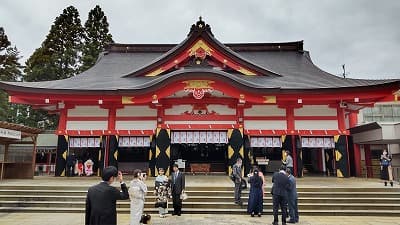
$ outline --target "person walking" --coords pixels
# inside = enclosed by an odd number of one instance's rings
[[[242,187],[241,189],[242,178],[243,180],[242,175],[241,169],[242,165],[242,160],[239,156],[239,158],[237,158],[236,162],[233,166],[232,170],[232,174],[234,177],[234,192],[235,204],[242,205],[241,196]]]
[[[298,205],[298,197],[297,193],[296,180],[294,176],[291,173],[290,169],[287,169],[286,172],[288,176],[289,180],[288,198],[288,202],[289,214],[290,218],[288,222],[287,220],[287,223],[297,223],[299,222]]]
[[[389,155],[386,149],[384,149],[380,159],[381,171],[381,179],[384,180],[384,185],[387,186],[387,182],[390,182],[390,184],[393,188],[393,173],[391,163],[392,159],[391,155]]]
[[[274,225],[278,225],[278,215],[279,207],[281,208],[282,218],[282,225],[286,225],[287,209],[287,191],[289,187],[289,179],[286,174],[284,166],[282,166],[279,172],[275,172],[272,178],[272,182],[273,184],[271,192],[273,196],[273,215],[274,219],[272,223]]]
[[[122,173],[112,166],[104,168],[102,175],[102,182],[89,188],[86,199],[85,214],[85,225],[116,225],[117,223],[116,200],[124,200],[129,198],[128,190],[125,183],[123,182],[123,178]],[[115,176],[120,183],[121,187],[121,191],[111,185],[115,180]]]
[[[131,200],[130,209],[130,225],[139,225],[143,213],[145,197],[147,192],[147,187],[144,181],[146,179],[146,175],[141,173],[141,170],[137,169],[133,171],[133,178],[130,184],[129,192],[130,202]]]
[[[174,163],[173,168],[173,172],[170,179],[171,181],[171,189],[173,204],[174,211],[173,211],[172,215],[176,215],[181,216],[182,210],[182,201],[181,196],[184,191],[185,187],[185,177],[183,173],[179,171],[178,165]]]
[[[260,175],[259,176],[259,172],[256,168],[253,172],[249,177],[250,188],[248,202],[248,206],[247,211],[253,218],[255,214],[257,214],[260,218],[262,213],[263,207],[263,181]]]
[[[170,186],[168,181],[168,177],[164,174],[165,172],[163,168],[159,168],[159,174],[156,178],[155,181],[155,185],[154,194],[156,198],[155,207],[158,208],[160,218],[165,218],[167,213],[168,213],[167,206],[168,208],[168,198],[171,194],[170,190]]]

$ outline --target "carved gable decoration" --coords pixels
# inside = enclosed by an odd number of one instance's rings
[[[210,26],[200,19],[198,22],[192,26],[187,38],[181,43],[162,56],[156,61],[149,64],[136,71],[125,76],[125,77],[134,76],[142,76],[153,77],[172,72],[176,70],[188,68],[199,68],[212,69],[218,71],[223,71],[229,73],[237,73],[249,76],[280,76],[279,74],[265,69],[256,65],[240,56],[240,55],[234,52],[214,38]]]

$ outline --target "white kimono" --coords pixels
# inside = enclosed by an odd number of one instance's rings
[[[140,224],[140,220],[143,212],[145,196],[147,192],[147,186],[142,180],[135,178],[131,181],[129,191],[130,202],[131,200],[130,209],[130,225],[138,225]]]

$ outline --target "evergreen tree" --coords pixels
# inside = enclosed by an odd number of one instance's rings
[[[0,27],[0,81],[15,81],[21,78],[21,71],[22,67],[18,61],[20,58],[19,53],[16,47],[12,47],[11,43],[8,39],[7,35],[6,35],[3,27]],[[13,119],[16,116],[12,112],[11,104],[8,103],[8,97],[7,93],[0,89],[0,121],[5,121],[14,122]]]
[[[82,65],[80,69],[81,71],[85,71],[94,65],[99,55],[104,49],[105,46],[110,43],[113,43],[112,36],[109,32],[109,25],[107,21],[107,18],[102,10],[97,4],[96,7],[91,10],[88,15],[88,19],[85,24],[85,41],[83,49],[82,60]]]
[[[63,10],[63,13],[55,19],[54,23],[51,27],[49,33],[41,45],[31,56],[26,63],[25,74],[24,81],[43,81],[65,79],[73,76],[77,74],[81,65],[80,62],[80,57],[82,53],[82,45],[84,37],[84,30],[81,24],[78,11],[74,6],[70,6]],[[33,109],[31,107],[27,107],[25,112],[20,112],[23,116],[27,116],[24,124],[31,126],[38,126],[47,129],[55,129],[57,125],[57,115],[49,115],[46,111]]]
[[[27,60],[25,72],[26,74],[24,81],[40,81],[64,79],[76,75],[80,66],[80,59],[82,44],[84,37],[84,30],[81,24],[81,21],[79,17],[79,13],[75,7],[69,6],[68,8],[64,9],[62,14],[55,19],[55,21],[40,48],[36,49],[32,56]]]

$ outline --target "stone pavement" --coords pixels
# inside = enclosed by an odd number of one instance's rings
[[[184,214],[180,217],[174,216],[169,216],[166,218],[160,218],[156,215],[152,215],[152,225],[211,225],[226,225],[235,224],[244,225],[267,224],[271,224],[273,218],[271,215],[267,215],[260,218],[241,215],[212,215],[208,214],[198,215],[200,214],[192,215]],[[3,225],[80,225],[84,224],[84,214],[62,213],[47,214],[39,213],[0,213],[0,224]],[[400,217],[348,217],[332,216],[326,217],[310,216],[300,217],[300,221],[297,225],[400,225]],[[120,214],[118,217],[118,225],[129,225],[129,214]]]

